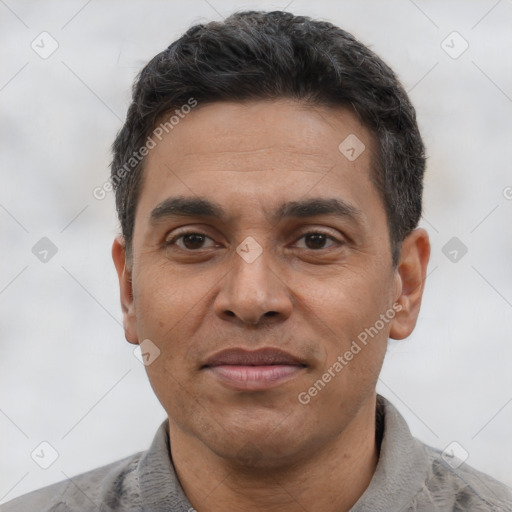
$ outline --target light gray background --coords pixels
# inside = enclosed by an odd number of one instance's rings
[[[417,438],[442,449],[455,440],[470,454],[466,462],[511,485],[512,437],[511,335],[512,323],[511,235],[512,187],[510,143],[512,118],[511,1],[350,1],[236,2],[219,0],[178,2],[106,1],[33,2],[2,0],[0,6],[1,195],[0,212],[3,237],[0,300],[3,316],[1,355],[0,438],[0,502],[5,502],[21,494],[146,449],[165,414],[153,394],[143,370],[122,332],[117,280],[110,255],[111,241],[118,230],[112,194],[102,201],[93,198],[92,190],[108,177],[109,147],[126,114],[133,78],[143,64],[197,22],[219,19],[240,8],[283,9],[329,20],[350,31],[380,54],[397,71],[416,106],[429,157],[423,224],[430,232],[433,249],[423,306],[417,328],[407,341],[391,342],[378,389],[400,409]],[[59,458],[45,471],[29,455],[44,440],[58,450]],[[440,45],[455,30],[469,43],[469,48],[455,60]],[[49,237],[59,251],[44,264],[31,251],[40,238]],[[31,47],[31,43],[49,48],[38,34],[48,31],[60,47],[44,60]],[[455,236],[469,251],[453,263],[441,250]],[[443,44],[458,53],[464,42],[453,35]]]

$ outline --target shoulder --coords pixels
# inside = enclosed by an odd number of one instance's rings
[[[144,452],[140,452],[123,459],[29,493],[0,506],[0,512],[24,512],[28,511],[39,512],[81,512],[103,510],[108,511],[127,510],[135,510],[140,501],[139,496],[137,469],[138,464]]]
[[[428,461],[428,476],[424,486],[418,494],[416,498],[417,503],[434,503],[442,510],[470,510],[474,512],[485,511],[512,512],[512,490],[504,484],[464,463],[459,460],[448,457],[439,450],[421,443],[425,451]]]

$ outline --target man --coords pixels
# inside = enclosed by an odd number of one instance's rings
[[[397,511],[512,510],[512,497],[506,486],[467,466],[447,463],[438,451],[414,439],[399,412],[375,390],[389,337],[402,340],[414,330],[420,307],[430,249],[427,232],[418,228],[425,158],[413,108],[393,72],[378,57],[349,34],[332,25],[281,12],[235,14],[221,23],[195,26],[145,66],[136,83],[126,121],[113,146],[112,176],[122,233],[113,243],[113,257],[119,278],[126,340],[140,345],[151,385],[168,415],[149,450],[12,501],[3,510],[228,511]]]

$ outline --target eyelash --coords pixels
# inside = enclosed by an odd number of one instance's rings
[[[165,247],[175,245],[176,241],[190,235],[199,235],[209,239],[214,240],[206,234],[196,231],[185,231],[187,232],[182,232],[173,237],[171,240],[165,242]],[[309,235],[319,234],[324,236],[328,239],[338,244],[342,244],[343,242],[339,240],[332,235],[328,233],[321,231],[310,231],[302,234],[297,240],[299,240]],[[188,252],[198,252],[202,249],[197,249],[195,250],[178,247],[182,250]],[[315,252],[327,249],[328,247],[316,249],[308,249]]]

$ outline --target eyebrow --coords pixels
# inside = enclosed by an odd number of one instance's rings
[[[297,218],[306,218],[321,215],[334,215],[340,217],[347,217],[356,220],[362,216],[362,212],[352,205],[343,200],[336,198],[314,198],[300,201],[292,201],[281,205],[273,216],[275,220],[292,217]]]
[[[225,212],[221,206],[209,200],[201,198],[171,197],[161,202],[157,207],[153,209],[150,215],[150,222],[154,224],[163,219],[175,217],[205,217],[218,218],[224,221],[227,216]]]
[[[275,222],[287,218],[307,218],[322,215],[333,215],[357,221],[363,215],[360,210],[343,200],[336,198],[312,198],[303,200],[287,202],[280,205],[269,217]],[[222,221],[226,221],[228,216],[222,206],[205,198],[189,198],[180,196],[167,198],[151,211],[150,218],[150,223],[155,224],[164,219],[179,217],[197,217],[216,218]]]

